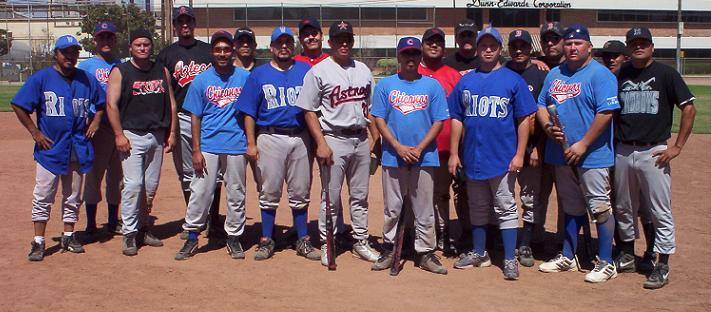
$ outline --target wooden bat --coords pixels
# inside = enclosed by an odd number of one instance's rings
[[[321,183],[325,186],[325,200],[326,234],[326,242],[327,266],[329,271],[335,271],[337,267],[335,259],[335,250],[334,227],[332,218],[333,214],[331,204],[329,191],[330,177],[330,166],[323,165],[323,167],[326,171],[324,175],[326,179],[325,183]]]
[[[405,232],[405,215],[407,211],[408,206],[403,201],[402,209],[399,217],[398,218],[397,231],[395,240],[393,248],[393,261],[390,270],[390,276],[396,276],[400,273],[401,269],[401,260],[402,250]]]

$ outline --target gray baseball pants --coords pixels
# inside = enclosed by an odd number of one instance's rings
[[[556,188],[558,195],[559,205],[565,214],[572,216],[582,216],[589,212],[590,217],[597,213],[611,209],[609,168],[596,168],[588,169],[577,167],[578,177],[576,177],[571,167],[566,165],[560,166],[555,166],[555,172]]]
[[[492,209],[496,217],[500,229],[509,229],[518,227],[518,216],[514,192],[516,175],[507,172],[503,175],[485,180],[467,180],[467,189],[470,213],[471,224],[479,226],[488,224]]]
[[[78,220],[78,214],[79,208],[82,202],[81,193],[81,186],[85,175],[80,173],[77,162],[71,162],[69,168],[69,173],[66,175],[57,175],[47,170],[37,162],[36,169],[36,183],[33,191],[32,208],[32,222],[47,222],[50,217],[51,207],[54,203],[59,184],[61,181],[62,191],[62,219],[64,223],[76,223]]]
[[[148,214],[152,208],[152,204],[158,187],[163,156],[163,149],[165,129],[151,131],[124,130],[124,134],[128,139],[131,145],[131,150],[127,153],[121,155],[121,162],[124,175],[124,186],[121,199],[121,213],[123,221],[123,235],[138,231],[139,227],[147,223]]]
[[[175,147],[172,153],[173,160],[177,175],[181,185],[182,190],[185,192],[190,191],[190,186],[194,175],[194,171],[192,161],[192,134],[191,115],[182,112],[178,112],[179,130],[179,136],[176,137]]]
[[[102,123],[99,129],[95,134],[92,140],[95,155],[91,170],[86,175],[84,187],[84,201],[88,204],[96,204],[102,201],[101,188],[101,184],[105,173],[106,177],[106,187],[105,194],[107,203],[111,205],[119,205],[121,197],[121,189],[120,185],[122,177],[121,161],[115,146],[115,136],[110,126]]]
[[[260,133],[257,138],[257,143],[259,154],[256,177],[260,186],[259,199],[259,209],[273,210],[277,209],[281,198],[284,181],[287,183],[288,204],[291,209],[307,209],[310,202],[311,174],[310,136],[307,131],[303,131],[298,135],[291,135]]]

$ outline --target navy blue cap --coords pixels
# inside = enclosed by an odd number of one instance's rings
[[[225,39],[231,44],[232,44],[233,38],[232,34],[224,30],[219,30],[215,32],[214,32],[211,37],[210,44],[214,46],[216,42],[217,42],[221,39]]]
[[[636,39],[643,39],[648,41],[653,43],[651,31],[648,28],[644,27],[632,27],[626,34],[626,43],[630,43],[632,41]]]
[[[116,28],[114,24],[111,22],[108,21],[104,22],[98,22],[95,27],[94,31],[93,36],[97,36],[102,33],[109,32],[107,33],[115,34],[116,32]]]
[[[435,27],[431,28],[430,28],[425,31],[422,37],[422,41],[428,40],[429,39],[435,36],[441,36],[444,41],[445,39],[445,35],[444,31],[439,28]]]
[[[575,39],[580,39],[588,41],[590,41],[590,36],[587,27],[581,24],[571,24],[566,30],[563,36],[564,40]]]
[[[312,27],[316,29],[320,32],[321,32],[321,26],[319,21],[315,18],[306,18],[298,23],[298,29],[300,34],[304,29],[308,27]]]
[[[329,37],[333,37],[341,34],[354,35],[352,24],[346,21],[342,20],[332,23],[332,24],[329,29]]]
[[[249,37],[252,41],[255,41],[256,39],[254,31],[251,28],[247,27],[241,27],[236,30],[234,35],[233,37],[235,41],[239,39],[241,37],[245,36]]]
[[[532,38],[529,32],[525,30],[521,29],[517,29],[512,31],[509,35],[508,43],[510,44],[515,41],[518,40],[524,41],[530,45],[532,45]]]
[[[419,51],[423,50],[422,49],[421,41],[418,39],[414,37],[404,37],[399,40],[399,42],[397,48],[397,53],[399,54],[403,52],[404,51],[413,49]]]
[[[558,22],[556,21],[552,21],[554,22],[549,22],[542,25],[540,29],[540,36],[542,37],[549,32],[551,32],[559,36],[563,36],[565,31],[565,30],[562,25]]]
[[[63,35],[58,38],[55,43],[54,49],[63,49],[68,48],[74,46],[78,47],[81,49],[82,48],[79,42],[74,36],[70,35]]]
[[[289,27],[281,25],[283,26],[279,26],[274,29],[271,35],[271,42],[275,42],[276,41],[282,36],[287,35],[293,37],[294,35],[293,31],[289,28]]]
[[[194,19],[195,19],[195,16],[191,7],[185,6],[181,6],[179,7],[174,9],[173,16],[173,21],[177,20],[180,16],[185,15],[186,15]]]
[[[502,44],[502,38],[499,32],[494,28],[490,26],[485,27],[477,33],[476,43],[478,44],[481,39],[486,36],[490,36],[494,38],[499,44]]]

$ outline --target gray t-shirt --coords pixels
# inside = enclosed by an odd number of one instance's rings
[[[362,129],[367,127],[369,123],[368,119],[371,103],[372,87],[374,83],[370,69],[364,63],[354,60],[344,68],[329,57],[316,65],[306,74],[303,85],[295,105],[304,109],[304,110],[318,112],[321,126],[325,131],[345,129]]]

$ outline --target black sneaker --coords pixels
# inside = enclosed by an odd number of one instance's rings
[[[654,270],[656,263],[656,262],[658,255],[656,252],[645,252],[642,258],[639,262],[639,264],[637,268],[639,272],[650,272]]]
[[[264,239],[260,239],[260,241],[257,250],[253,259],[259,261],[268,259],[272,257],[274,253],[275,243],[271,238],[262,238]]]
[[[183,246],[178,252],[175,256],[175,260],[185,260],[191,257],[196,253],[198,246],[198,240],[196,239],[194,240],[186,240]]]
[[[519,261],[522,266],[528,267],[532,267],[534,264],[534,258],[532,252],[533,254],[531,247],[527,246],[520,246],[518,250]]]
[[[44,256],[45,246],[44,242],[40,243],[38,243],[33,240],[32,239],[31,246],[31,250],[28,256],[29,261],[42,261]]]
[[[296,247],[297,255],[302,256],[310,260],[318,261],[321,258],[320,251],[313,247],[310,241],[310,237],[307,235],[302,238],[297,240]]]
[[[245,257],[244,251],[241,245],[239,240],[239,236],[229,235],[228,236],[226,241],[226,245],[229,256],[230,255],[232,259],[244,259]]]
[[[84,253],[85,251],[83,247],[76,237],[76,233],[74,233],[70,236],[63,235],[60,242],[60,246],[63,252],[70,251],[68,252],[77,253]]]
[[[141,243],[148,246],[155,247],[159,247],[163,246],[163,242],[148,230],[142,230],[140,231],[141,237]]]
[[[632,273],[636,272],[635,260],[635,256],[624,251],[620,251],[614,261],[615,266],[618,273]]]
[[[420,262],[418,266],[422,269],[433,273],[442,274],[446,275],[448,272],[443,266],[438,257],[432,252],[428,252],[421,256]]]
[[[137,232],[134,232],[123,235],[123,240],[122,253],[127,256],[133,256],[137,255],[137,249],[138,251],[136,240]]]
[[[658,289],[663,287],[669,283],[669,268],[668,264],[662,263],[661,262],[656,264],[652,272],[645,283],[643,287],[646,289]]]

